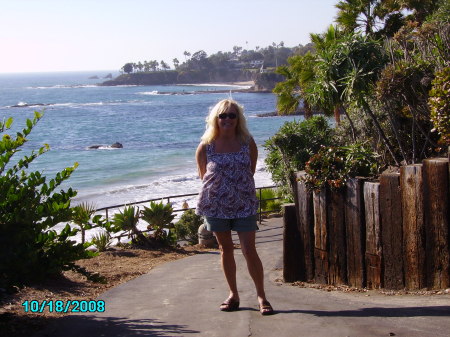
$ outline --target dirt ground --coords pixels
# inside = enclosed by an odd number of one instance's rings
[[[93,258],[79,261],[76,263],[91,272],[98,273],[106,279],[106,283],[96,283],[89,281],[83,275],[70,271],[64,272],[61,276],[48,280],[44,283],[28,286],[18,290],[13,294],[0,293],[0,336],[28,337],[37,331],[43,328],[51,322],[65,315],[61,313],[49,313],[48,308],[42,313],[25,313],[25,307],[21,304],[25,301],[37,301],[42,304],[44,300],[59,300],[63,301],[74,300],[95,300],[100,294],[113,287],[146,273],[159,264],[175,260],[204,251],[201,247],[196,246],[192,247],[187,246],[179,249],[166,249],[150,250],[117,248],[104,252]]]

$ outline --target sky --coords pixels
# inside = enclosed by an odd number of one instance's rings
[[[286,48],[309,43],[309,33],[322,33],[333,22],[337,12],[335,5],[337,0],[116,0],[0,0],[0,73],[66,71],[119,70],[127,62],[163,60],[171,66],[174,58],[184,62],[184,50],[192,54],[202,49],[209,55],[222,51],[232,51],[234,45],[253,50],[258,46],[262,48],[283,41]]]

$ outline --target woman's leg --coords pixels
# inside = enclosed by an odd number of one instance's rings
[[[248,232],[238,232],[239,237],[242,251],[247,263],[248,270],[254,282],[256,289],[259,303],[261,304],[266,301],[266,297],[264,287],[264,277],[263,266],[258,254],[256,250],[255,241],[255,231],[250,231]]]
[[[233,299],[235,301],[239,301],[239,296],[237,288],[236,275],[236,265],[234,257],[234,245],[232,240],[231,231],[225,231],[221,232],[214,232],[220,247],[221,252],[221,256],[222,268],[225,275],[226,280],[228,284],[230,291],[229,299]]]

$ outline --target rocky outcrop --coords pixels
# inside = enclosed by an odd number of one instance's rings
[[[254,79],[257,74],[244,70],[228,70],[224,69],[211,71],[203,70],[179,71],[167,71],[144,73],[139,73],[123,74],[112,80],[106,81],[100,84],[104,86],[127,85],[155,85],[178,84],[212,83],[249,81]]]
[[[276,84],[285,80],[285,79],[282,75],[272,72],[268,72],[264,73],[260,73],[255,79],[255,90],[262,91],[271,91],[275,88]]]
[[[114,149],[123,148],[123,145],[121,143],[117,142],[111,145],[94,145],[88,146],[87,150],[88,149],[109,149],[113,148]]]
[[[163,72],[141,73],[123,74],[112,80],[109,80],[102,83],[99,85],[106,86],[129,85],[158,85],[173,84],[177,83],[178,73],[177,71],[167,71]]]
[[[255,81],[255,88],[251,91],[262,92],[271,92],[277,83],[284,80],[283,76],[272,72],[262,73],[256,71],[236,69],[219,69],[214,71],[204,70],[178,71],[165,71],[145,73],[139,73],[123,74],[112,80],[106,81],[99,85],[105,86],[130,85],[157,85],[180,84],[213,83],[220,83],[250,81]]]
[[[117,142],[113,144],[109,147],[114,148],[123,148],[123,145],[121,143]]]

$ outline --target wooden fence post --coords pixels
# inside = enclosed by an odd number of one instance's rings
[[[382,260],[383,272],[383,287],[389,289],[404,289],[403,253],[402,242],[403,242],[402,223],[402,209],[400,185],[400,173],[385,173],[380,176],[380,211],[382,231],[381,237],[383,258]]]
[[[365,217],[363,191],[364,180],[360,178],[352,178],[347,181],[346,186],[345,213],[346,236],[347,258],[347,273],[348,283],[350,286],[362,288],[366,286],[365,277]]]
[[[328,283],[328,243],[327,208],[327,192],[325,188],[323,188],[318,192],[313,192],[314,218],[314,242],[315,274],[315,282],[326,284]]]
[[[297,225],[296,209],[295,204],[285,204],[282,206],[283,210],[284,231],[283,236],[283,278],[285,282],[292,282],[301,280],[303,267],[302,265],[303,255],[303,248],[301,244],[301,240]]]
[[[366,182],[364,185],[364,196],[366,223],[366,251],[365,258],[366,256],[367,286],[369,288],[381,288],[381,260],[382,258],[381,243],[380,210],[379,209],[379,188],[380,184],[377,182]]]
[[[402,197],[403,233],[404,259],[405,285],[407,289],[418,289],[426,287],[425,266],[425,249],[424,216],[423,195],[422,164],[416,164],[414,165],[402,166],[400,170],[400,181]]]
[[[297,221],[303,245],[304,255],[304,281],[310,281],[314,279],[314,221],[313,198],[312,192],[307,189],[305,184],[301,179],[306,173],[302,171],[297,173],[297,201],[298,206],[297,213]]]
[[[329,191],[327,215],[329,246],[328,257],[329,259],[328,282],[335,285],[340,284],[347,284],[346,242],[345,227],[345,208],[344,204],[345,196],[345,190],[343,189]]]
[[[424,208],[426,247],[426,265],[427,287],[437,289],[447,288],[450,286],[449,273],[450,266],[449,247],[449,194],[448,159],[444,158],[436,158],[423,161]]]

